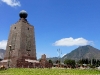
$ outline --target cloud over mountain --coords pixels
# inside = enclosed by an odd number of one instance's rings
[[[82,38],[77,38],[75,39],[71,37],[67,38],[63,38],[59,40],[52,44],[55,46],[81,46],[91,44],[93,44],[93,41],[89,41],[81,37]]]
[[[21,6],[20,1],[16,0],[0,0],[3,2],[12,7],[19,6]]]
[[[6,49],[7,41],[8,40],[4,40],[0,41],[0,49]]]

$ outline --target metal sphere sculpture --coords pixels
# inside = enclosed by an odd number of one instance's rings
[[[21,10],[19,14],[20,18],[27,18],[28,15],[26,11],[24,10],[22,10],[22,12]]]

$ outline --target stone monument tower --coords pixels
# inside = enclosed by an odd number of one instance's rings
[[[27,20],[28,19],[26,19],[28,15],[26,11],[22,10],[19,14],[20,18],[18,22],[12,25],[10,29],[10,33],[8,39],[6,50],[4,57],[4,60],[10,60],[10,65],[12,66],[16,66],[17,62],[15,61],[22,59],[22,58],[27,59],[34,60],[38,59],[36,57],[36,50],[35,39],[34,30],[34,26],[30,25]]]

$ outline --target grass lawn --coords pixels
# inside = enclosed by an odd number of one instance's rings
[[[72,69],[37,69],[23,68],[18,68],[20,69],[16,68],[12,68],[5,70],[1,70],[0,73],[0,75],[100,75],[100,70],[92,70],[94,69],[90,70],[86,70]]]

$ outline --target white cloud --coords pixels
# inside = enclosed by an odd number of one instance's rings
[[[5,4],[12,6],[10,7],[21,6],[20,1],[16,0],[0,0],[5,3],[7,3]]]
[[[6,49],[7,41],[8,40],[4,40],[0,41],[0,49]]]
[[[81,46],[91,44],[93,44],[93,41],[89,41],[81,37],[82,38],[77,38],[75,39],[71,37],[67,38],[64,38],[59,40],[52,44],[55,46]]]

